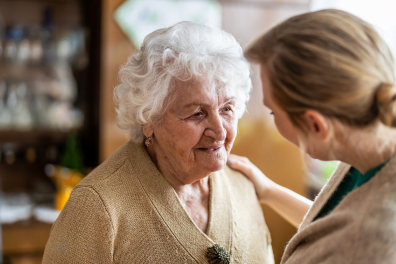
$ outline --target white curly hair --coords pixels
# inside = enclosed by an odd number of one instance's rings
[[[237,98],[236,113],[239,119],[245,111],[251,88],[250,71],[250,66],[244,57],[242,48],[232,35],[218,28],[186,21],[177,23],[173,26],[156,30],[146,36],[140,49],[130,56],[127,62],[120,70],[118,74],[120,84],[115,87],[114,94],[118,116],[118,126],[128,132],[130,139],[138,144],[144,141],[143,128],[144,124],[160,120],[169,100],[165,100],[174,86],[177,80],[184,81],[195,79],[208,81],[214,83],[221,83],[228,89],[234,89]]]

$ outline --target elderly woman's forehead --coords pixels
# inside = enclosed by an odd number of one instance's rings
[[[236,97],[234,89],[229,89],[229,86],[223,84],[219,84],[195,79],[196,80],[181,81],[176,85],[174,90],[169,94],[168,98],[168,102],[175,106],[178,110],[181,106],[183,108],[187,105],[213,105],[217,105],[218,103],[222,103]]]
[[[179,90],[191,89],[200,90],[217,91],[221,91],[225,90],[226,91],[229,87],[230,89],[230,85],[220,81],[212,79],[212,80],[204,78],[192,78],[188,80],[176,80],[175,90]]]

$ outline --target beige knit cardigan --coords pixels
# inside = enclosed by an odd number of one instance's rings
[[[206,235],[197,227],[183,207],[175,191],[156,168],[143,146],[128,142],[75,187],[65,207],[53,226],[44,254],[43,264],[66,263],[136,263],[140,264],[149,263],[175,264],[184,263],[209,263],[205,256],[208,247],[216,243],[224,247],[231,254],[230,263],[274,263],[269,232],[264,220],[262,211],[256,197],[253,185],[241,174],[227,168],[209,176],[210,192],[210,208],[208,229]]]
[[[349,193],[329,215],[313,221],[316,216],[341,182],[350,168],[350,166],[344,164],[340,165],[320,193],[302,223],[297,233],[290,241],[285,250],[281,264],[386,264],[396,263],[396,157],[393,157],[379,172],[365,184]]]

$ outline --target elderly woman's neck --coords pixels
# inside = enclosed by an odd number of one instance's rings
[[[183,207],[194,222],[205,234],[206,232],[209,220],[209,211],[210,187],[208,175],[192,172],[190,173],[175,169],[171,164],[171,162],[163,157],[157,158],[158,153],[157,153],[152,149],[148,148],[148,152],[153,162],[161,173],[174,189]]]
[[[192,183],[186,184],[182,184],[178,182],[172,182],[168,179],[167,178],[168,181],[172,186],[180,198],[182,197],[186,198],[190,196],[192,197],[188,199],[192,199],[197,198],[197,195],[200,196],[199,194],[203,195],[208,194],[209,194],[210,189],[209,184],[209,177],[205,177],[205,178],[199,180]]]
[[[181,185],[176,185],[176,187],[171,184],[175,190],[183,207],[196,225],[202,232],[206,233],[209,223],[210,207],[209,203],[210,197],[210,186],[209,182],[208,177],[204,178],[191,184]]]
[[[178,195],[181,200],[185,198],[190,197],[189,199],[196,199],[194,198],[201,199],[198,197],[209,195],[209,175],[182,175],[175,172],[171,170],[169,170],[165,167],[157,166],[157,167],[162,174],[174,189]]]

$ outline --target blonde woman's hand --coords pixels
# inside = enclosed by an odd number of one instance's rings
[[[276,184],[261,172],[261,170],[256,167],[248,158],[240,156],[234,154],[230,154],[227,161],[227,165],[233,169],[240,171],[242,173],[253,182],[259,201],[265,204],[270,197],[271,189],[275,188]]]
[[[228,166],[241,172],[253,182],[259,201],[268,205],[294,226],[298,228],[308,210],[312,204],[312,201],[288,189],[277,184],[268,178],[253,164],[245,157],[238,156],[233,154],[230,154],[227,162]]]

